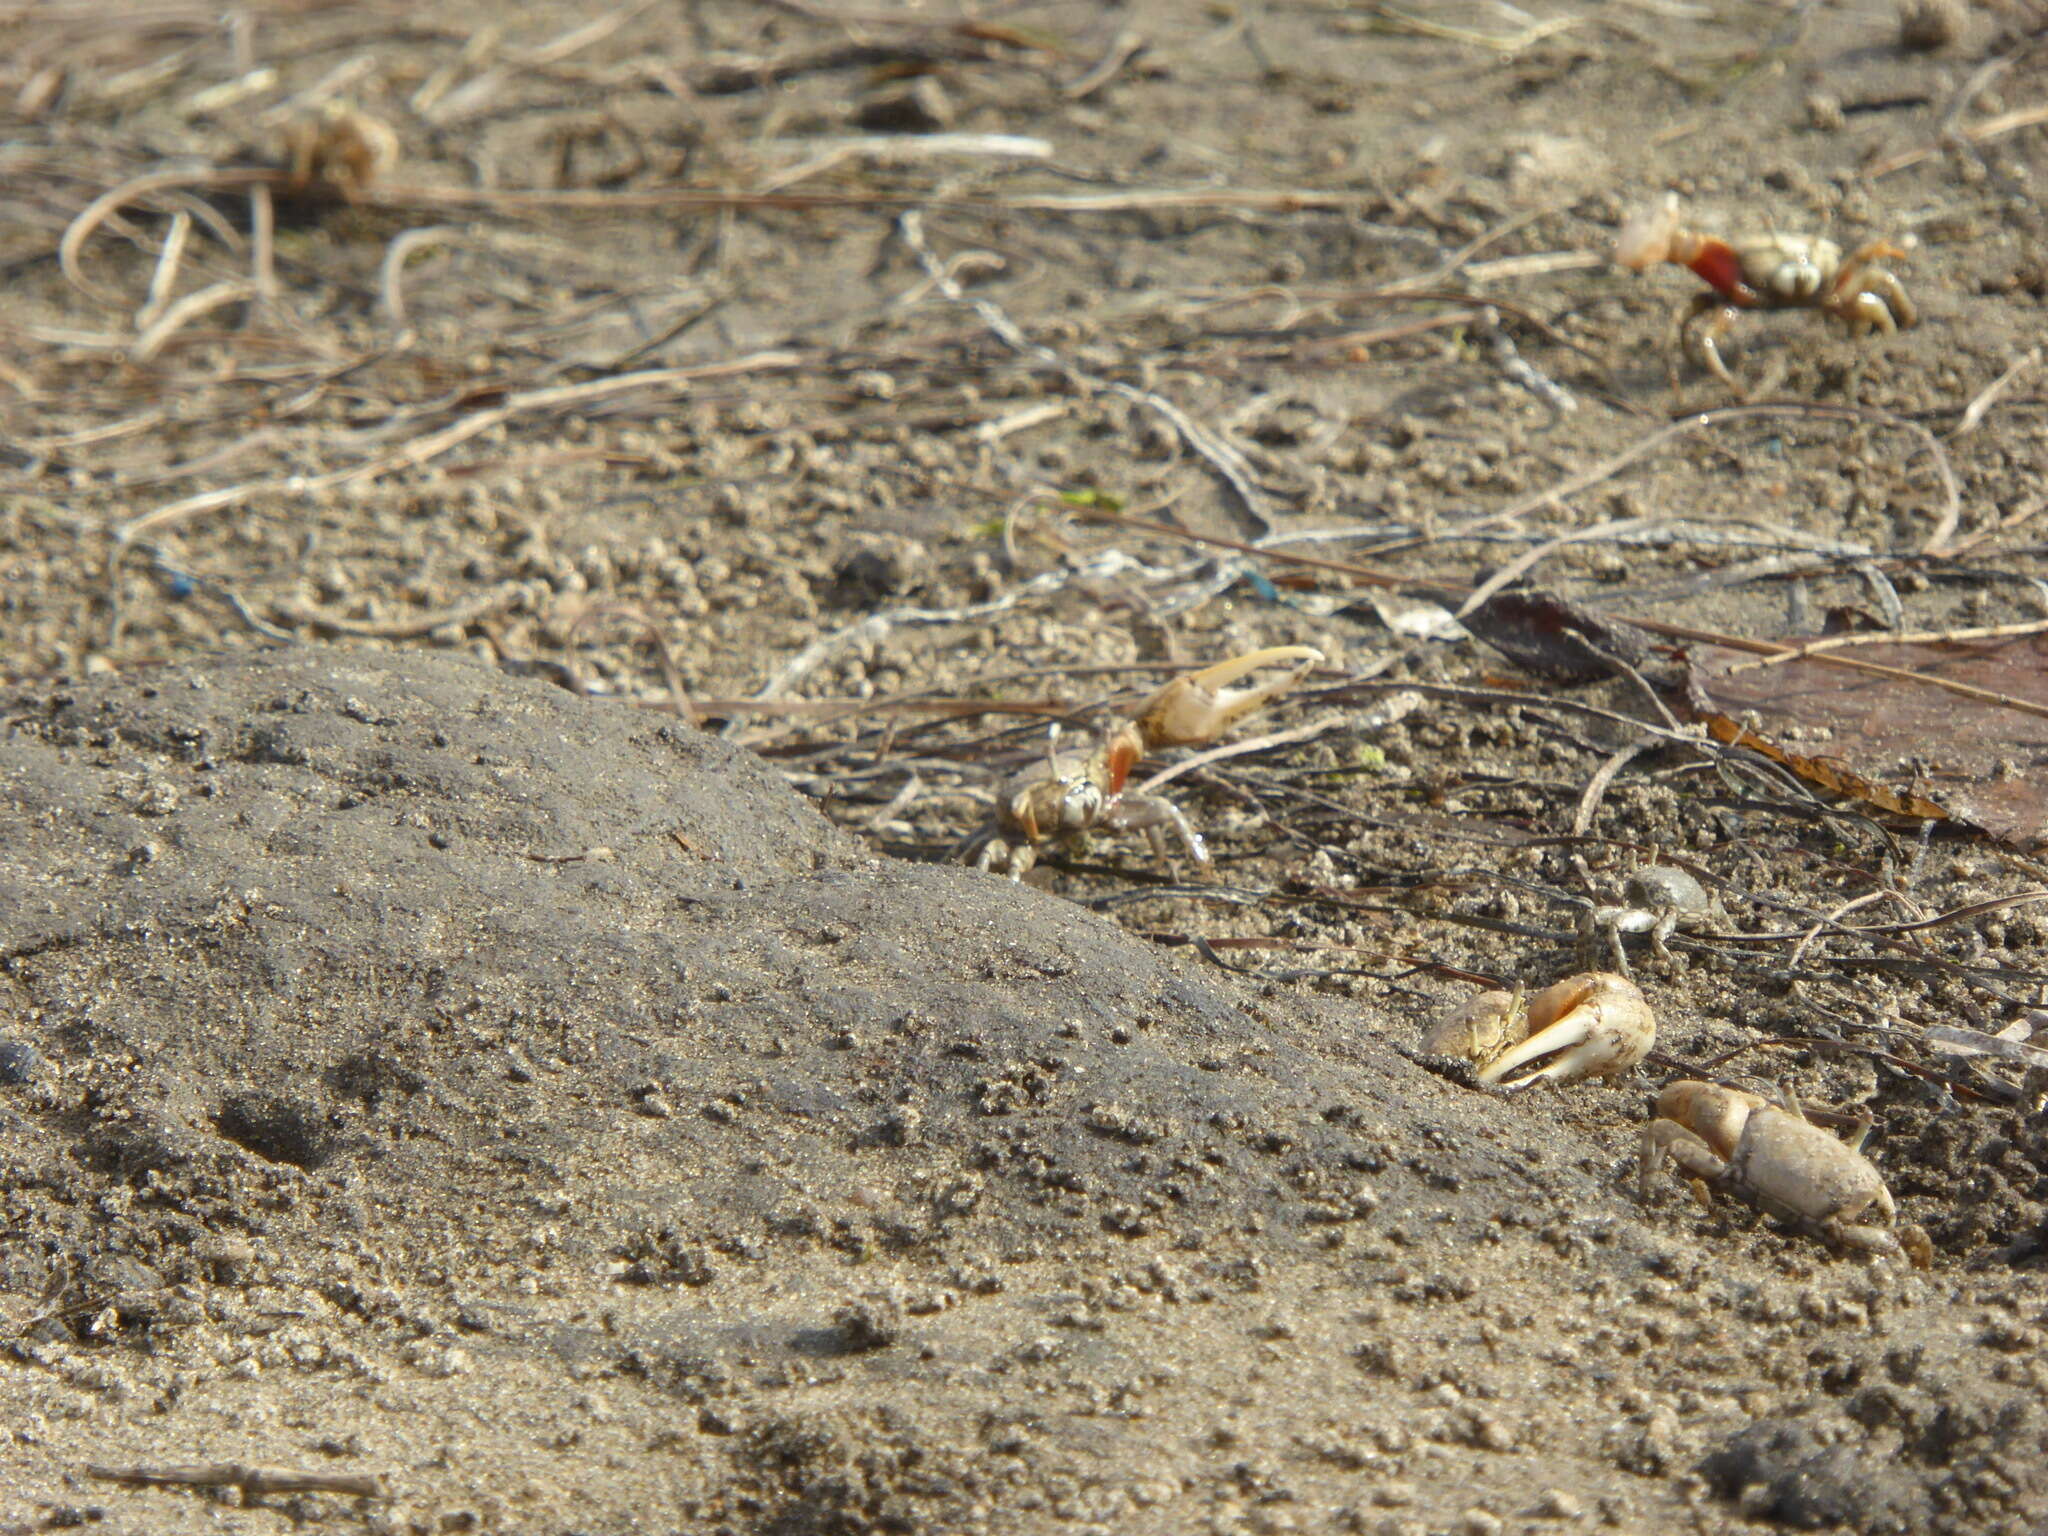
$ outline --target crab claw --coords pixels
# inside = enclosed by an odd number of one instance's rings
[[[1618,233],[1612,249],[1612,259],[1618,265],[1637,274],[1672,257],[1673,242],[1680,226],[1680,203],[1676,193],[1667,193],[1665,197],[1631,217]]]
[[[1655,1019],[1643,992],[1627,979],[1614,973],[1588,972],[1567,978],[1531,996],[1519,1028],[1520,1042],[1479,1068],[1479,1082],[1519,1087],[1544,1079],[1566,1084],[1589,1077],[1612,1077],[1632,1067],[1646,1055],[1655,1041]],[[1517,1070],[1539,1060],[1543,1065],[1507,1081]]]
[[[1206,745],[1244,716],[1298,685],[1311,669],[1324,659],[1322,652],[1307,646],[1278,646],[1252,651],[1174,679],[1158,692],[1138,715],[1136,723],[1148,754],[1165,746]],[[1226,685],[1264,666],[1287,662],[1297,663],[1287,675],[1252,687],[1233,689]]]

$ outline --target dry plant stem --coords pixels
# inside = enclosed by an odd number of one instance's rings
[[[218,191],[260,184],[280,185],[283,173],[261,168],[223,170],[207,167],[148,173],[116,187],[94,199],[68,225],[58,245],[59,267],[68,281],[82,294],[99,302],[118,306],[118,295],[88,280],[79,261],[84,246],[101,223],[123,206],[142,197],[171,190]]]
[[[1553,209],[1537,209],[1515,216],[1489,229],[1454,252],[1442,264],[1428,272],[1387,284],[1382,291],[1390,295],[1413,294],[1431,288],[1452,276],[1481,251],[1508,235],[1548,215]],[[1476,296],[1467,294],[1459,296],[1469,301]]]
[[[1061,95],[1072,102],[1084,100],[1115,78],[1130,61],[1148,45],[1144,34],[1126,28],[1118,34],[1103,57],[1080,76],[1060,88]]]
[[[1188,773],[1216,763],[1258,754],[1281,746],[1294,745],[1313,740],[1347,723],[1340,719],[1327,719],[1303,726],[1210,748],[1173,764],[1153,774],[1135,786],[1135,793],[1147,794]]]
[[[2038,104],[1988,118],[1952,134],[1945,130],[1943,136],[1945,142],[1956,136],[1969,145],[1978,145],[2005,134],[2048,121],[2048,104]],[[1939,143],[1894,155],[1873,165],[1864,173],[1867,179],[1874,180],[1938,157],[1942,152],[1943,145]]]
[[[1574,814],[1571,831],[1574,838],[1588,835],[1599,805],[1612,781],[1622,768],[1653,745],[1646,741],[1638,741],[1622,748],[1603,761],[1587,783]]]
[[[602,12],[593,20],[569,29],[552,40],[529,49],[507,50],[507,58],[521,68],[533,69],[560,62],[607,37],[652,8],[661,0],[637,0],[632,4],[614,6]]]
[[[645,610],[630,602],[614,601],[597,604],[578,617],[571,627],[570,636],[572,640],[585,628],[610,617],[623,618],[638,626],[656,651],[673,712],[692,726],[702,725],[702,717],[683,686],[680,669],[666,635]]]
[[[1798,966],[1811,942],[1827,931],[1845,931],[1840,920],[1849,913],[1862,907],[1886,899],[1892,892],[1881,889],[1866,893],[1836,907],[1802,934],[1786,962],[1788,970]]]
[[[507,583],[492,591],[444,610],[381,621],[358,620],[327,613],[308,605],[286,600],[273,604],[279,616],[292,623],[363,638],[416,638],[445,627],[466,628],[479,620],[510,608],[524,596],[524,589],[519,583]]]
[[[321,1492],[364,1498],[384,1497],[382,1480],[373,1475],[307,1473],[231,1463],[120,1467],[90,1465],[84,1468],[85,1475],[96,1480],[140,1487],[234,1487],[249,1495]]]
[[[1090,394],[1111,394],[1151,410],[1168,423],[1186,445],[1215,470],[1262,532],[1272,532],[1273,524],[1264,496],[1252,482],[1250,466],[1235,448],[1205,428],[1177,406],[1157,394],[1088,373],[1043,344],[1032,341],[1003,310],[990,301],[969,296],[924,241],[921,212],[911,208],[898,217],[898,232],[936,287],[951,301],[973,310],[995,336],[1018,353],[1042,363]]]
[[[1479,311],[1480,323],[1497,364],[1508,377],[1541,400],[1559,416],[1577,411],[1578,402],[1570,392],[1529,363],[1520,353],[1500,323],[1500,311],[1488,305]]]
[[[174,214],[151,278],[147,297],[134,316],[134,326],[138,333],[145,332],[154,321],[171,303],[193,221],[189,211],[180,208]]]
[[[1506,564],[1469,592],[1453,616],[1461,620],[1473,612],[1495,594],[1518,581],[1537,565],[1559,551],[1575,543],[1594,541],[1662,526],[1668,520],[1651,518],[1628,518],[1606,522],[1560,535],[1533,547]]]
[[[1339,702],[1356,690],[1411,690],[1425,696],[1535,710],[1551,709],[1581,715],[1699,751],[1708,756],[1735,756],[1736,749],[1726,748],[1693,730],[1663,728],[1638,718],[1563,697],[1446,684],[1347,678],[1309,696]]]
[[[1074,568],[1045,572],[986,602],[951,609],[903,608],[879,611],[837,631],[824,634],[791,657],[750,702],[757,704],[778,698],[845,646],[876,642],[900,625],[974,622],[1009,609],[1033,597],[1058,590],[1078,581],[1108,580],[1135,575],[1151,581],[1184,579],[1198,567],[1161,571],[1141,564],[1119,550],[1110,550]],[[738,720],[727,725],[724,735],[736,735]],[[1225,583],[1235,579],[1235,572],[1226,572]]]
[[[253,299],[258,294],[255,284],[240,280],[225,280],[186,296],[170,305],[155,322],[135,340],[129,350],[130,359],[137,363],[146,363],[152,360],[179,330],[194,320],[219,308]]]
[[[947,156],[974,156],[1016,159],[1047,159],[1053,154],[1053,145],[1045,139],[1019,135],[984,133],[869,134],[842,140],[804,141],[804,148],[819,150],[800,162],[765,178],[758,184],[761,191],[779,191],[857,160],[892,165]]]
[[[2009,53],[1993,57],[1977,67],[1955,90],[1938,117],[1937,141],[1946,141],[1957,130],[1962,118],[1983,91],[2015,62],[2015,55]]]
[[[1959,643],[1987,639],[2006,639],[2048,633],[2048,620],[1940,631],[1890,632],[1832,636],[1808,642],[1726,668],[1725,675],[1777,666],[1851,646]]]
[[[989,700],[925,696],[860,700],[844,696],[796,699],[728,698],[695,699],[693,705],[702,717],[724,717],[738,712],[773,718],[816,718],[822,726],[878,714],[923,714],[942,719],[967,719],[985,715],[1020,716],[1035,722],[1051,719],[1068,720],[1076,714],[1072,703],[1054,698]],[[843,749],[835,746],[828,755],[838,755]]]
[[[1108,511],[1090,510],[1082,514],[1084,521],[1103,523],[1170,538],[1200,546],[1226,550],[1298,568],[1323,570],[1348,577],[1358,584],[1391,588],[1414,587],[1438,591],[1448,596],[1461,596],[1470,589],[1460,584],[1412,578],[1355,563],[1287,553],[1262,544],[1197,533],[1171,525]]]
[[[275,211],[272,190],[269,185],[260,183],[250,189],[252,280],[256,304],[259,309],[275,303],[279,296],[275,267]]]
[[[411,229],[397,236],[389,244],[379,269],[380,308],[394,329],[403,331],[407,328],[408,318],[403,292],[403,270],[406,260],[416,252],[459,239],[466,232],[457,226],[439,225]]]
[[[1818,650],[1811,659],[1827,665],[1863,672],[1901,682],[1916,683],[1976,701],[2039,718],[2048,718],[2048,706],[1936,675],[1878,664]],[[1777,656],[1789,648],[1778,644],[1743,640],[1702,631],[1683,631],[1677,626],[1660,626],[1649,622],[1631,620],[1641,628],[1672,637],[1723,645],[1767,656]]]
[[[1920,551],[1923,555],[1941,556],[1960,523],[1960,493],[1947,452],[1929,430],[1915,423],[1875,410],[1807,404],[1765,404],[1729,407],[1688,416],[1648,435],[1628,448],[1559,483],[1522,498],[1503,508],[1438,531],[1438,538],[1453,539],[1481,529],[1517,519],[1549,503],[1560,502],[1597,485],[1643,457],[1686,435],[1738,421],[1776,417],[1867,422],[1906,431],[1920,437],[1933,455],[1947,501],[1935,529]],[[1372,555],[1413,547],[1419,540],[1406,539],[1368,547],[1360,553]]]
[[[2048,1067],[2048,1051],[2017,1040],[1952,1026],[1931,1026],[1923,1031],[1923,1039],[1932,1047],[1947,1054],[1988,1056],[2035,1068]]]
[[[2042,348],[2035,346],[2019,356],[1995,379],[1970,402],[1950,436],[1952,441],[1975,430],[2000,396],[2022,375],[2041,361]]]
[[[1112,522],[1196,544],[1237,550],[1266,560],[1342,573],[1368,585],[1434,589],[1455,596],[1475,590],[1454,584],[1401,578],[1375,568],[1285,553],[1250,544],[1207,536],[1172,527],[1105,513],[1093,513],[1090,520]],[[1823,664],[1914,682],[2018,712],[2048,718],[2048,707],[1937,676],[1907,671],[1816,650],[1812,658]],[[1617,613],[1617,619],[1664,638],[1719,645],[1769,658],[1799,651],[1798,647],[1666,623],[1645,617]],[[1897,643],[1899,636],[1870,636],[1871,643]],[[1738,407],[1742,411],[1781,409],[1776,407]],[[1609,532],[1639,520],[1624,520],[1623,524],[1606,526]],[[1562,540],[1542,547],[1547,552]],[[1683,738],[1697,744],[1699,738],[1687,736]],[[1590,529],[1580,538],[1599,531]]]
[[[647,370],[571,385],[516,393],[497,406],[471,413],[439,432],[422,435],[395,452],[363,464],[314,476],[293,476],[251,481],[194,495],[144,513],[114,528],[117,547],[131,543],[138,535],[171,522],[241,504],[259,494],[299,496],[420,466],[461,443],[521,415],[567,408],[639,389],[671,389],[698,381],[801,367],[803,355],[790,351],[766,351],[711,364]]]
[[[23,439],[18,441],[19,448],[39,455],[65,452],[73,448],[118,440],[148,432],[167,419],[169,412],[159,406],[125,418],[73,432],[42,438]]]
[[[1384,4],[1369,4],[1365,10],[1385,23],[1390,29],[1441,40],[1471,44],[1505,55],[1512,55],[1545,38],[1578,25],[1582,18],[1576,15],[1532,21],[1519,32],[1505,35],[1489,34],[1449,25]]]
[[[983,213],[1034,212],[1057,214],[1114,213],[1199,209],[1225,209],[1249,212],[1368,212],[1380,202],[1376,195],[1313,189],[1199,188],[1155,188],[1095,193],[1022,193],[998,197],[964,198],[915,193],[786,193],[690,188],[648,192],[405,186],[391,185],[371,189],[360,199],[364,205],[395,210],[485,208],[503,212],[538,211],[618,212],[640,210],[721,211],[861,209],[894,212],[910,209]]]
[[[2048,891],[2038,889],[1964,905],[1926,918],[1907,922],[1863,925],[1833,924],[1834,931],[1845,934],[1873,936],[1892,936],[1928,931],[2002,910],[2048,900]],[[1759,941],[1781,941],[1801,938],[1801,930],[1749,934],[1745,936]]]

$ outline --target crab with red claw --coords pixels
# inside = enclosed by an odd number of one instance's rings
[[[1298,685],[1324,656],[1306,645],[1261,648],[1173,679],[1091,754],[1049,752],[1047,758],[1013,776],[1000,790],[991,822],[961,845],[958,857],[980,869],[1022,880],[1046,844],[1074,840],[1094,830],[1144,830],[1158,856],[1165,857],[1164,829],[1170,828],[1195,862],[1206,869],[1211,861],[1204,841],[1178,807],[1162,796],[1126,792],[1127,777],[1138,762],[1168,746],[1208,745],[1238,720]],[[1293,663],[1286,674],[1251,687],[1228,686],[1262,667]]]
[[[1678,319],[1679,348],[1718,378],[1740,400],[1748,396],[1722,360],[1718,344],[1744,310],[1812,309],[1844,323],[1855,339],[1874,331],[1886,335],[1918,324],[1918,314],[1896,275],[1876,263],[1904,258],[1907,252],[1886,240],[1871,240],[1845,255],[1838,243],[1821,237],[1770,233],[1729,240],[1684,226],[1676,193],[1629,220],[1617,237],[1612,254],[1617,264],[1638,274],[1663,261],[1689,268],[1713,291],[1696,295]]]

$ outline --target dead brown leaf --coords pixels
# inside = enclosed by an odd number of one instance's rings
[[[1965,822],[2009,843],[2032,848],[2048,842],[2048,674],[2048,636],[2030,634],[2006,639],[1966,642],[1922,641],[1857,644],[1854,659],[1892,669],[1886,674],[1842,668],[1841,651],[1774,662],[1729,648],[1702,645],[1688,652],[1690,702],[1716,740],[1757,750],[1831,793],[1856,798],[1896,814]]]

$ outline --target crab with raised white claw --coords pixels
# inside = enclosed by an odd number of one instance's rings
[[[1194,861],[1206,869],[1210,861],[1204,841],[1177,806],[1162,796],[1125,793],[1129,772],[1140,760],[1168,746],[1207,745],[1242,717],[1298,685],[1323,658],[1322,652],[1307,646],[1279,646],[1255,650],[1173,679],[1090,755],[1049,752],[1047,759],[1014,775],[999,792],[992,821],[960,846],[959,857],[981,869],[1020,879],[1034,866],[1042,846],[1100,829],[1145,831],[1158,857],[1166,855],[1162,829],[1171,828]],[[1263,667],[1293,663],[1288,673],[1255,686],[1233,688],[1228,685]]]
[[[1541,1080],[1567,1084],[1591,1077],[1613,1077],[1637,1065],[1655,1044],[1655,1017],[1643,993],[1628,978],[1608,972],[1588,972],[1566,978],[1531,995],[1498,990],[1479,994],[1434,1025],[1421,1046],[1425,1054],[1460,1058],[1474,1064],[1480,1084],[1518,1090]]]
[[[1655,1117],[1644,1131],[1639,1162],[1639,1198],[1647,1204],[1653,1179],[1668,1160],[1692,1181],[1703,1202],[1709,1190],[1730,1193],[1799,1228],[1847,1249],[1908,1260],[1922,1269],[1932,1264],[1932,1243],[1920,1227],[1897,1224],[1895,1204],[1881,1176],[1861,1150],[1871,1122],[1862,1120],[1847,1142],[1807,1119],[1794,1093],[1783,1087],[1776,1102],[1748,1092],[1691,1079],[1669,1083],[1657,1096]]]

